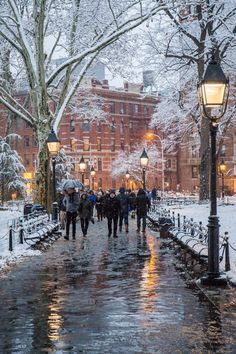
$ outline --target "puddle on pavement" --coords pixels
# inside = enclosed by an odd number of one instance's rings
[[[107,238],[101,235],[91,236],[84,240],[78,239],[74,242],[66,243],[62,240],[58,241],[50,250],[42,255],[20,265],[5,278],[0,280],[0,299],[3,305],[0,310],[0,353],[70,353],[113,354],[133,353],[137,354],[166,353],[236,353],[236,335],[234,329],[236,325],[235,304],[232,300],[234,289],[229,290],[228,294],[213,294],[218,302],[216,307],[198,292],[189,288],[174,267],[175,258],[170,249],[160,249],[160,242],[149,233],[147,237],[132,235],[122,235],[116,240]]]

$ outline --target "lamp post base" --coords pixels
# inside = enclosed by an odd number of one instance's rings
[[[220,276],[220,275],[217,277],[213,277],[209,275],[206,275],[200,279],[200,284],[204,286],[220,286],[224,287],[228,285],[228,281],[226,277],[227,276]]]

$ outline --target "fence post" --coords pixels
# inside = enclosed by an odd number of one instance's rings
[[[23,227],[23,222],[21,218],[20,223],[20,230],[19,234],[20,244],[23,244],[23,232],[24,234]]]
[[[175,227],[175,212],[173,210],[172,215],[172,220]]]
[[[178,212],[178,229],[180,229],[180,214]]]
[[[225,232],[225,237],[224,235],[225,243],[225,271],[230,271],[230,263],[229,248],[228,237],[229,239],[228,234],[228,232]]]
[[[9,251],[13,251],[13,230],[12,225],[10,225],[9,232]]]
[[[191,225],[190,223],[191,227],[191,236],[194,236],[194,229],[193,222],[193,218],[189,219],[191,220]]]
[[[186,231],[186,216],[183,216],[183,230]]]

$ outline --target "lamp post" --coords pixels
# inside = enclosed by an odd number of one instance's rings
[[[219,165],[219,172],[221,173],[222,183],[222,196],[221,194],[223,201],[224,199],[224,175],[226,172],[226,168],[227,168],[225,163],[223,159]]]
[[[217,214],[217,205],[216,180],[217,173],[216,168],[217,164],[216,151],[216,137],[220,118],[223,116],[226,110],[228,98],[228,90],[229,82],[220,66],[213,57],[212,57],[205,71],[204,77],[198,86],[199,102],[201,110],[203,116],[209,119],[210,123],[211,147],[210,196],[210,215],[208,221],[208,275],[201,280],[203,284],[225,284],[225,279],[220,278],[219,267],[219,220]]]
[[[149,139],[153,137],[155,137],[159,140],[161,148],[161,172],[162,178],[161,176],[162,180],[162,192],[164,196],[165,185],[164,168],[164,150],[163,141],[159,135],[157,134],[151,133],[153,132],[148,132],[147,134],[147,138],[149,138]]]
[[[84,186],[84,173],[86,169],[86,164],[83,156],[82,156],[79,163],[80,171],[82,175],[82,183]]]
[[[96,172],[93,166],[92,165],[90,172],[90,173],[92,180],[92,190],[94,190],[94,180],[96,173]]]
[[[140,157],[140,162],[142,170],[142,180],[143,188],[145,191],[146,187],[146,168],[148,165],[149,159],[146,151],[145,148],[144,148],[142,153]]]
[[[58,153],[60,149],[60,142],[57,137],[53,129],[52,129],[46,141],[49,154],[52,159],[53,179],[53,202],[57,201],[56,200],[56,179],[55,170],[56,158]]]
[[[128,170],[127,168],[125,176],[126,178],[126,189],[128,189],[128,181],[130,177],[130,175]]]

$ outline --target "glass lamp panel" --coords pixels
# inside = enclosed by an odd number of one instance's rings
[[[81,162],[79,163],[80,169],[81,171],[85,171],[86,167],[86,163],[85,162]]]
[[[225,84],[215,84],[203,83],[202,86],[202,95],[203,103],[205,106],[210,108],[211,107],[222,106],[224,103],[225,90],[226,86]]]
[[[94,177],[96,173],[94,170],[90,172],[91,176]]]
[[[49,142],[47,143],[49,152],[52,157],[53,157],[57,156],[58,152],[60,149],[60,143],[58,142]]]
[[[141,159],[141,165],[142,167],[146,167],[148,164],[148,158],[144,157],[141,157],[140,161]]]
[[[222,162],[219,166],[220,173],[225,173],[226,171],[226,165],[223,163]]]

